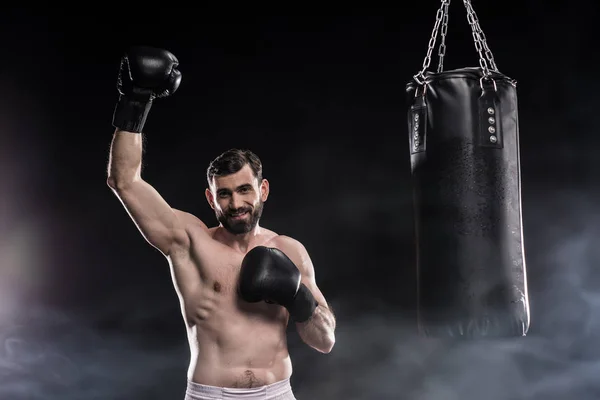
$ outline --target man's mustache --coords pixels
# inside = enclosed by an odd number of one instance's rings
[[[251,208],[238,208],[240,209],[233,210],[229,210],[227,213],[228,216],[232,216],[236,214],[241,214],[247,212],[251,212]]]

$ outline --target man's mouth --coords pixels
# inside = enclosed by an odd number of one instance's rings
[[[230,213],[229,216],[234,219],[241,219],[246,216],[245,215],[249,213],[249,211],[245,210],[246,211],[242,211],[234,213]]]

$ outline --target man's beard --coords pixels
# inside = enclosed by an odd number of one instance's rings
[[[244,234],[250,232],[258,223],[262,215],[264,203],[261,201],[254,209],[249,216],[242,220],[234,220],[231,215],[240,212],[247,211],[251,211],[251,209],[246,207],[235,210],[230,209],[225,212],[217,212],[216,215],[218,222],[229,232],[235,235]]]

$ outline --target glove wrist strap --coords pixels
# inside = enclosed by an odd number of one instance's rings
[[[141,133],[145,124],[147,117],[152,105],[152,98],[148,99],[145,101],[141,101],[122,95],[121,94],[114,111],[112,124],[116,128],[126,131],[136,133]]]
[[[298,323],[305,322],[310,319],[318,305],[318,304],[311,292],[304,284],[301,284],[297,293],[292,303],[289,308],[290,316],[293,320],[293,321]]]

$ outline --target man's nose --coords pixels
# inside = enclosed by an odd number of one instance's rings
[[[241,197],[241,196],[234,194],[231,199],[231,208],[235,210],[236,210],[242,207],[244,203],[242,198]]]

